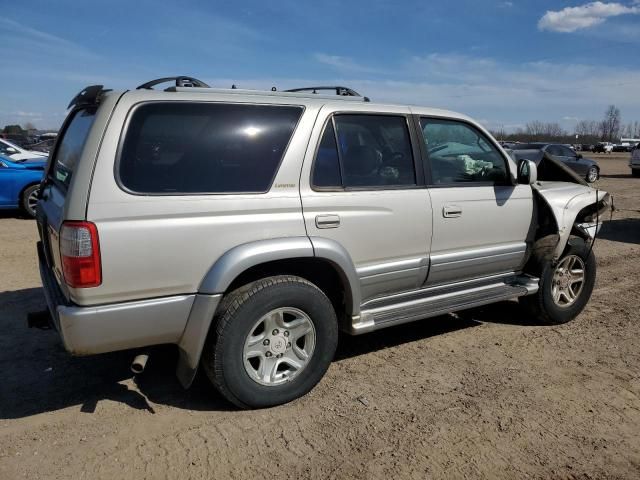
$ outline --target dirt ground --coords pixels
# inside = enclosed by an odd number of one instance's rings
[[[571,324],[554,327],[527,324],[514,301],[433,319],[354,338],[342,337],[337,356],[322,383],[306,397],[285,406],[259,411],[236,411],[199,376],[192,390],[182,391],[173,373],[177,353],[167,346],[153,350],[146,373],[135,379],[128,371],[133,352],[122,352],[86,358],[70,358],[53,331],[28,330],[25,313],[45,308],[38,277],[35,255],[36,225],[11,211],[0,216],[0,479],[117,478],[214,478],[218,479],[265,478],[381,479],[394,478],[545,478],[579,479],[640,478],[640,179],[631,178],[626,155],[598,156],[604,173],[598,185],[613,194],[619,209],[605,226],[595,248],[599,268],[596,288],[587,309]]]

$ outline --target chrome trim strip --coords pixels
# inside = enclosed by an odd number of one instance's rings
[[[501,255],[523,253],[526,251],[526,242],[518,242],[518,243],[467,250],[431,255],[431,263],[432,267],[438,265],[458,262],[475,259],[483,259]]]
[[[360,267],[356,269],[358,276],[362,279],[377,275],[418,268],[428,264],[428,257],[418,257],[414,258],[402,259],[389,262],[381,263]]]

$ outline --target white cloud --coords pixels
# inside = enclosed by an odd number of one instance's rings
[[[5,55],[11,54],[13,51],[20,52],[21,56],[30,55],[34,55],[45,56],[54,55],[58,58],[62,57],[87,59],[89,58],[93,59],[97,58],[95,54],[84,47],[60,37],[32,28],[25,24],[17,22],[8,18],[0,17],[0,41],[3,46],[3,51]]]
[[[362,65],[356,62],[351,58],[342,56],[325,54],[326,53],[317,53],[312,57],[318,62],[330,66],[337,70],[345,72],[350,72],[373,73],[377,71],[377,69]]]
[[[634,6],[630,6],[615,2],[611,3],[606,3],[598,1],[575,7],[568,7],[558,11],[547,11],[543,17],[538,21],[538,29],[566,33],[595,26],[603,23],[608,18],[628,14],[640,14],[640,9],[639,2],[634,1]]]
[[[409,59],[390,68],[391,73],[376,77],[359,71],[344,71],[315,78],[252,80],[236,81],[243,86],[262,89],[275,85],[280,89],[322,84],[339,84],[348,86],[378,102],[421,105],[458,111],[484,120],[484,124],[493,128],[501,127],[512,129],[531,120],[538,120],[559,122],[569,129],[575,125],[575,119],[570,117],[599,120],[607,106],[612,103],[621,106],[624,121],[640,119],[640,97],[635,93],[640,82],[640,69],[632,66],[604,70],[596,66],[580,64],[546,62],[508,63],[496,59],[445,53],[435,53]],[[376,70],[376,66],[358,64],[362,70]],[[214,80],[210,84],[221,84]]]

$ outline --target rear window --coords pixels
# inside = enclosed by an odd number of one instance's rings
[[[302,112],[303,107],[206,103],[157,103],[145,103],[134,110],[121,149],[118,171],[121,185],[132,192],[147,194],[172,194],[266,192],[270,187]]]
[[[59,141],[54,154],[55,158],[52,169],[52,177],[60,184],[67,188],[71,180],[71,178],[81,154],[87,137],[94,120],[96,108],[78,110],[74,112]]]

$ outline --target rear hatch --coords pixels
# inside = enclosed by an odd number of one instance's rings
[[[47,268],[54,273],[58,285],[64,287],[59,247],[59,234],[62,223],[66,220],[67,204],[71,197],[70,192],[74,175],[81,161],[90,161],[90,157],[95,157],[95,155],[84,155],[85,146],[96,116],[97,106],[92,106],[75,108],[68,116],[64,123],[48,164],[41,191],[41,197],[38,204],[37,221],[42,251]],[[67,298],[66,289],[62,288]]]

